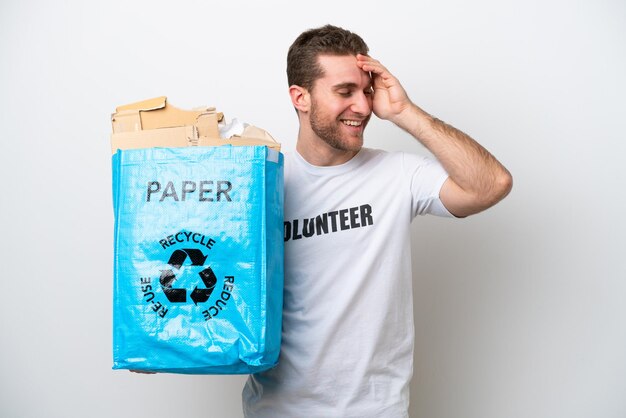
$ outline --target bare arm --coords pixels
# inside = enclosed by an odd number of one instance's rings
[[[506,168],[501,164],[483,147],[463,132],[430,115],[410,101],[404,89],[396,78],[379,62],[367,56],[357,55],[357,64],[365,71],[372,72],[374,94],[373,105],[374,112],[379,118],[389,120],[408,132],[425,146],[440,162],[449,174],[449,178],[442,187],[440,197],[447,209],[456,216],[463,217],[480,212],[494,205],[510,192],[512,185],[512,177]]]

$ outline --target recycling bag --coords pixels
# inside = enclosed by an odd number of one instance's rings
[[[218,146],[213,147],[155,148],[119,150],[112,156],[113,198],[115,216],[114,245],[113,368],[189,374],[228,374],[253,373],[273,367],[278,360],[281,327],[283,278],[283,155],[264,146]]]

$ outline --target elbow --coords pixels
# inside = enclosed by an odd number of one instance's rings
[[[508,170],[505,169],[494,179],[492,188],[492,192],[490,193],[489,202],[487,202],[488,206],[489,207],[494,205],[503,199],[511,192],[513,184],[513,180],[512,176]]]
[[[483,192],[476,195],[475,197],[477,206],[480,208],[479,211],[485,210],[495,205],[506,197],[511,191],[513,184],[512,176],[505,168],[503,171],[493,177],[489,185],[484,185],[486,186]]]
[[[483,211],[493,206],[506,197],[512,189],[513,183],[512,175],[504,167],[500,172],[494,175],[487,181],[483,181],[481,185],[477,190],[471,191],[465,191],[453,181],[449,183],[451,186],[442,188],[440,197],[447,209],[455,216],[459,218],[463,218]]]
[[[504,169],[504,171],[499,177],[497,181],[497,188],[499,192],[500,196],[499,200],[501,200],[507,196],[511,192],[513,185],[513,179],[511,174],[508,170]]]

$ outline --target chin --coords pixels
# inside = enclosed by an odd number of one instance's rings
[[[337,150],[342,151],[358,152],[363,146],[363,138],[358,139],[354,138],[346,140],[347,139],[326,138],[322,138],[328,145]]]

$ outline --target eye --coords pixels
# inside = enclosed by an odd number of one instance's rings
[[[337,92],[339,93],[338,94],[343,97],[348,97],[353,93],[349,90],[341,90]]]
[[[364,94],[370,96],[368,95],[373,95],[374,92],[372,87],[368,87],[368,88],[364,90]]]

